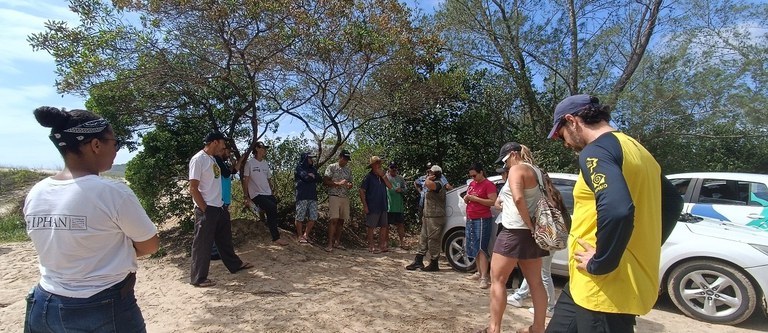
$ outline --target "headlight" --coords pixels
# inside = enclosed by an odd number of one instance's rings
[[[766,255],[768,255],[768,246],[765,245],[749,244],[750,245],[759,251]]]

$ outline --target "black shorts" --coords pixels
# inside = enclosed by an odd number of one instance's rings
[[[404,223],[404,214],[401,212],[389,212],[387,213],[388,219],[388,223],[391,224],[400,224]]]

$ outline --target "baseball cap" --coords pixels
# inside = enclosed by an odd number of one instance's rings
[[[555,108],[553,119],[553,126],[547,137],[549,139],[555,137],[560,123],[565,116],[569,114],[573,114],[581,111],[590,106],[599,105],[599,98],[586,94],[576,95],[570,96],[562,100]]]
[[[442,168],[440,166],[436,165],[432,165],[430,169],[430,171],[434,172],[438,172],[442,173]]]
[[[227,138],[220,132],[209,132],[205,137],[203,142],[207,144],[217,140],[226,140]]]
[[[255,147],[258,148],[262,148],[266,149],[270,147],[266,145],[263,142],[259,141],[257,143],[256,141]]]
[[[395,162],[390,162],[388,166],[388,168],[393,169],[397,169],[397,166]]]
[[[501,148],[499,154],[499,156],[495,162],[497,164],[502,163],[502,161],[510,152],[514,151],[518,151],[518,152],[522,150],[522,146],[518,143],[514,142],[506,142]]]
[[[317,157],[317,154],[313,152],[306,152],[307,156],[308,157],[313,158]]]
[[[349,161],[350,159],[351,161],[351,155],[349,151],[347,150],[342,150],[339,156]]]

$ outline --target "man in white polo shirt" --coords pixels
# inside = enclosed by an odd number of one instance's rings
[[[254,267],[250,263],[244,262],[235,254],[232,241],[231,224],[229,212],[223,208],[221,175],[221,171],[214,158],[226,148],[226,139],[222,133],[213,132],[204,137],[205,147],[191,158],[189,165],[189,190],[195,205],[195,226],[191,257],[191,284],[197,287],[209,287],[215,285],[214,281],[208,278],[212,246],[215,242],[221,259],[228,270],[232,273]]]

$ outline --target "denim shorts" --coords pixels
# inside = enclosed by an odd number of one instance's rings
[[[123,290],[127,283],[135,283],[135,276],[133,281],[124,280],[88,298],[76,298],[61,296],[47,292],[38,285],[31,290],[26,299],[27,303],[24,333],[47,332],[146,332],[144,319],[136,301],[132,286]]]
[[[317,221],[318,217],[318,204],[317,200],[300,200],[296,202],[296,221],[304,221],[308,217],[308,221]]]
[[[466,227],[465,231],[466,235],[465,242],[467,257],[472,258],[476,258],[480,251],[484,253],[487,259],[489,256],[489,247],[493,218],[482,218],[478,219],[468,219],[466,222]]]

